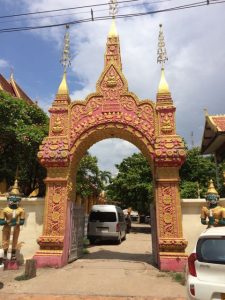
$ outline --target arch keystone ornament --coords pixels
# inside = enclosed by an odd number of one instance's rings
[[[162,65],[162,72],[156,102],[148,100],[141,100],[133,93],[129,91],[127,82],[122,72],[119,37],[117,33],[114,14],[112,20],[112,25],[107,38],[104,69],[96,85],[96,91],[86,97],[85,101],[71,101],[66,80],[66,70],[69,64],[68,58],[69,38],[67,32],[65,36],[64,62],[64,75],[56,96],[50,109],[50,120],[49,135],[43,141],[40,147],[38,155],[39,160],[47,169],[45,207],[43,235],[37,240],[41,248],[34,256],[39,267],[44,266],[60,267],[67,264],[70,250],[71,232],[71,209],[76,201],[76,172],[80,160],[90,146],[103,139],[115,137],[124,139],[136,145],[148,160],[152,170],[155,190],[154,210],[155,216],[152,226],[154,230],[153,239],[153,255],[158,266],[162,270],[172,270],[179,271],[183,270],[187,257],[185,250],[188,242],[183,238],[181,218],[181,211],[179,189],[179,169],[185,159],[185,148],[181,137],[176,134],[175,121],[175,109],[169,88],[165,78],[164,69],[164,64],[167,59],[162,28],[160,26],[158,60]]]

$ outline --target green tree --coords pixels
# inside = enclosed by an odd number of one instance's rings
[[[100,170],[100,174],[98,175],[100,175],[100,179],[103,185],[103,188],[108,185],[111,181],[112,180],[112,176],[111,172],[104,170],[105,171]]]
[[[152,176],[149,164],[145,158],[140,152],[131,156],[123,160],[121,164],[117,165],[116,166],[118,170],[118,174],[113,180],[112,178],[112,183],[107,186],[106,190],[108,198],[113,200],[119,202],[123,209],[124,208],[131,206],[133,209],[137,210],[141,213],[146,213],[149,209],[150,202],[153,198],[152,180]]]
[[[37,159],[37,154],[39,146],[43,139],[48,133],[48,116],[36,105],[30,105],[21,99],[14,98],[6,93],[1,91],[0,92],[0,180],[6,179],[8,185],[12,185],[15,178],[16,168],[19,167],[19,183],[23,193],[27,195],[33,190],[36,184],[38,184],[43,193],[44,188],[43,179],[46,173],[45,169],[40,165]]]
[[[204,197],[207,190],[209,179],[213,179],[214,183],[218,190],[218,192],[222,192],[222,165],[218,165],[219,182],[219,186],[217,186],[216,169],[216,165],[214,161],[213,156],[209,155],[210,156],[205,156],[201,155],[199,146],[186,151],[187,155],[185,163],[182,166],[180,170],[181,186],[180,184],[181,190],[181,198],[198,198],[198,189],[199,189],[201,197],[205,198]]]
[[[85,156],[81,159],[77,173],[76,184],[77,182],[77,194],[81,195],[82,198],[86,198],[91,195],[96,195],[97,197],[104,188],[106,180],[111,178],[111,173],[107,171],[103,171],[99,170],[97,158],[94,156],[92,156],[87,152]]]

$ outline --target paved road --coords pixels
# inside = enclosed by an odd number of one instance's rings
[[[22,268],[18,271],[3,271],[1,280],[5,286],[0,290],[0,299],[6,300],[11,299],[36,300],[41,298],[43,300],[56,299],[75,300],[80,299],[101,300],[105,299],[110,300],[118,299],[129,300],[135,299],[142,300],[173,299],[185,299],[185,287],[174,281],[171,278],[167,273],[161,272],[152,265],[150,228],[147,224],[141,227],[137,224],[131,233],[127,236],[127,240],[118,245],[111,243],[101,243],[88,248],[89,253],[82,258],[60,269],[43,268],[37,270],[37,277],[27,281],[15,281],[13,277],[24,272]],[[17,294],[11,295],[16,291]]]

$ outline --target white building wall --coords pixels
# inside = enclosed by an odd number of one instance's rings
[[[19,238],[19,245],[21,246],[20,253],[20,261],[22,262],[27,259],[32,257],[39,248],[39,247],[36,241],[38,237],[42,235],[43,222],[44,208],[44,198],[23,198],[21,201],[21,205],[25,210],[26,216],[25,225],[21,226],[21,230]],[[202,226],[200,218],[201,207],[207,204],[206,203],[205,199],[182,199],[181,202],[182,215],[183,233],[184,238],[188,240],[188,245],[186,251],[189,254],[193,249],[196,241],[200,233],[207,227],[203,225]],[[0,209],[1,209],[7,206],[6,198],[0,196]],[[221,199],[220,204],[225,206],[225,199]],[[0,248],[2,241],[2,235],[0,232]]]

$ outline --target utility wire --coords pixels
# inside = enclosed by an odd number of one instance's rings
[[[41,14],[55,12],[61,11],[74,10],[78,9],[89,8],[109,5],[109,3],[103,3],[101,4],[97,4],[81,6],[76,7],[66,8],[50,10],[35,12],[31,12],[18,14],[14,14],[10,15],[0,16],[0,18],[9,18],[23,16],[33,15],[37,14]],[[132,2],[141,1],[139,0],[123,0],[121,1],[117,1],[118,4],[123,3]]]
[[[204,6],[208,5],[207,1],[199,1],[201,2],[197,2],[185,5],[173,7],[165,9],[149,11],[145,12],[138,13],[126,14],[122,15],[122,14],[116,16],[117,19],[124,18],[128,18],[132,17],[148,15],[165,12],[169,12],[178,10],[182,10],[191,8],[195,8]],[[92,22],[93,20],[92,18],[85,18],[87,19],[82,19],[73,21],[60,23],[56,24],[52,24],[39,26],[30,26],[22,27],[6,28],[0,29],[0,33],[3,33],[8,32],[6,33],[21,31],[25,31],[30,30],[47,28],[58,27],[67,25],[71,25],[89,22]],[[112,17],[110,16],[102,16],[100,17],[96,17],[93,19],[96,21],[112,19]],[[225,3],[225,0],[213,0],[213,2],[210,2],[210,5],[216,4]]]
[[[82,11],[73,13],[57,14],[44,16],[34,17],[29,17],[29,21],[43,19],[50,18],[61,17],[72,16],[82,14],[90,14],[90,10],[86,10],[87,11]],[[146,0],[142,3],[132,5],[128,5],[118,6],[119,10],[126,8],[131,8],[135,7],[144,6],[145,4],[149,5],[162,3],[164,2],[175,1],[177,0],[159,0],[148,2]],[[17,20],[13,19],[14,20],[8,20],[0,21],[0,24],[8,23],[12,23],[26,21],[28,17],[24,16],[20,16],[23,17]],[[106,9],[100,9],[92,10],[91,8],[91,11],[93,11],[93,13],[103,12],[104,11],[108,11],[108,9],[104,8]],[[0,17],[1,19],[1,15]],[[4,16],[3,17],[4,19]]]

